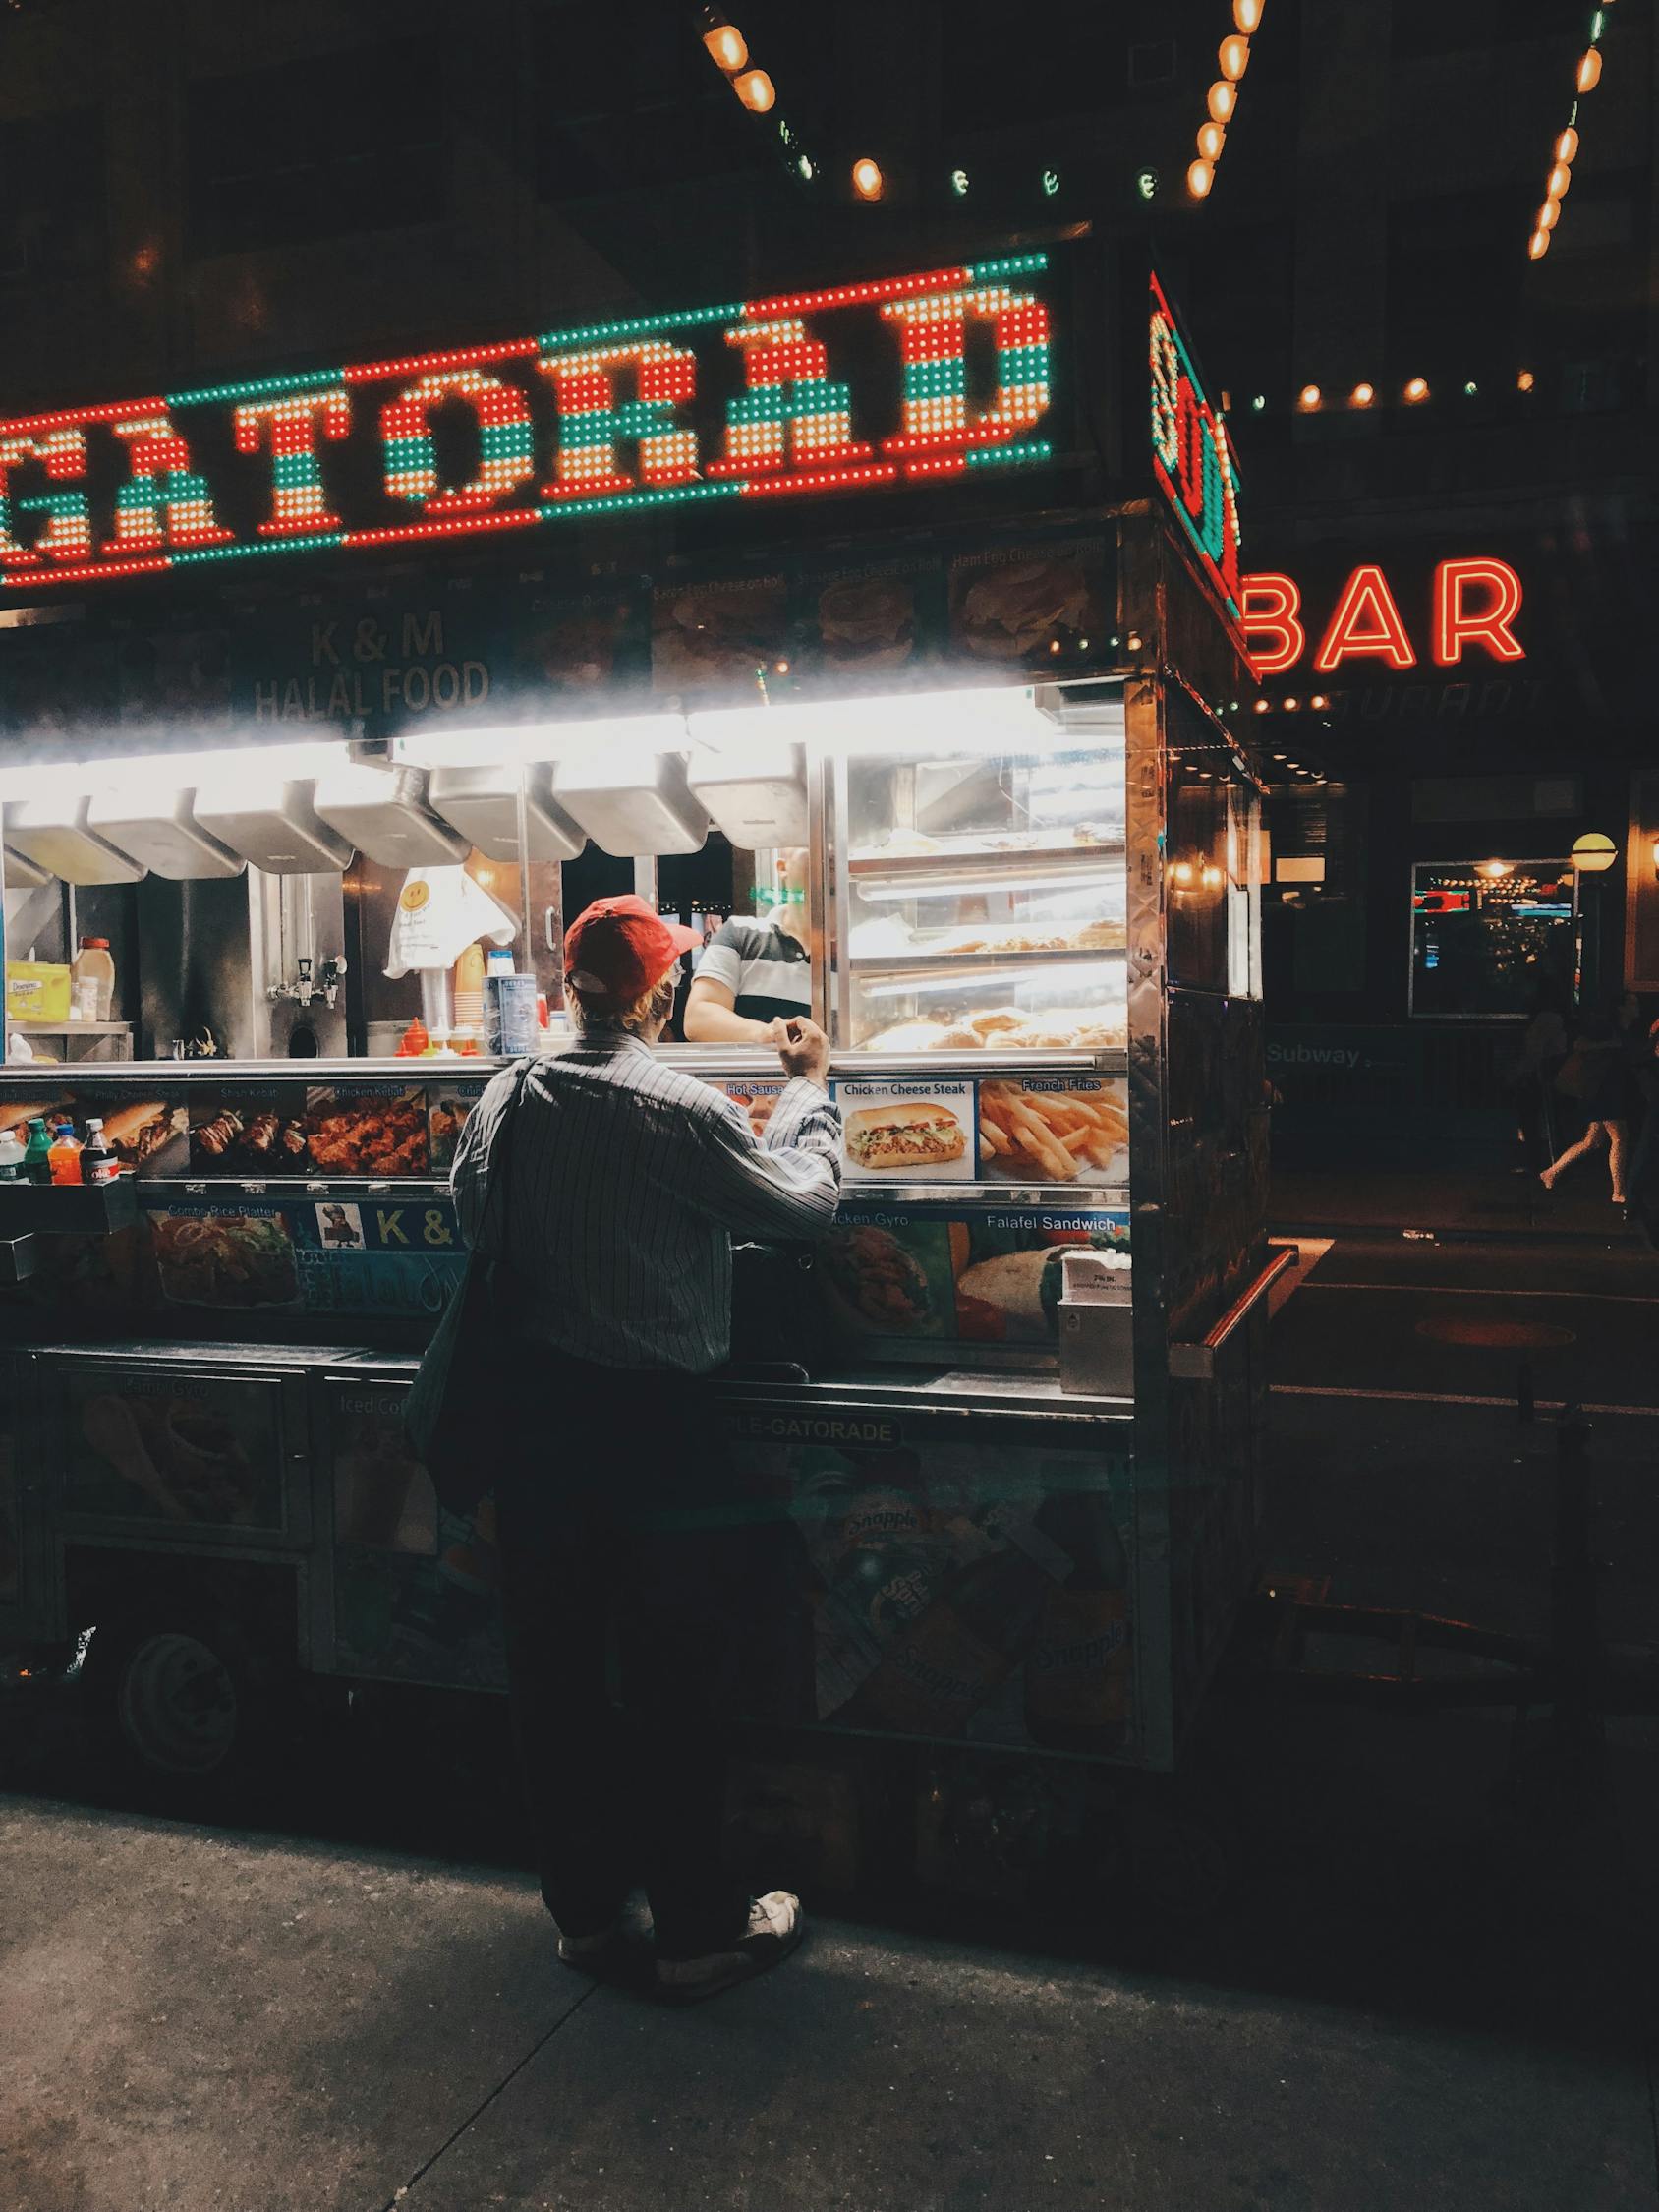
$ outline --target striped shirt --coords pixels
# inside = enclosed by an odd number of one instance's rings
[[[825,1093],[804,1077],[788,1081],[760,1138],[741,1110],[695,1077],[659,1062],[647,1044],[626,1031],[601,1029],[569,1051],[533,1062],[515,1115],[506,1162],[506,1189],[491,1193],[488,1225],[481,1221],[489,1153],[511,1095],[516,1070],[498,1073],[463,1128],[450,1178],[461,1227],[468,1242],[508,1262],[527,1297],[523,1330],[528,1336],[603,1367],[708,1372],[730,1358],[731,1237],[818,1238],[833,1224],[840,1180],[840,1117]]]
[[[763,1022],[808,1013],[811,1001],[811,960],[806,946],[775,924],[735,915],[724,924],[696,962],[695,978],[712,980],[732,992],[736,1014]]]

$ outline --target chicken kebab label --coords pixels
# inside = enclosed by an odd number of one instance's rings
[[[429,1174],[431,1143],[426,1087],[401,1084],[307,1086],[289,1083],[252,1089],[241,1087],[191,1103],[190,1162],[193,1173],[246,1178],[330,1176],[379,1179]],[[456,1129],[465,1110],[458,1097],[450,1102]],[[449,1151],[453,1149],[453,1132],[448,1118],[441,1124]]]

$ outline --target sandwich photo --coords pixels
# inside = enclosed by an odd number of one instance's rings
[[[124,1168],[141,1166],[168,1145],[184,1125],[185,1110],[182,1105],[161,1100],[145,1100],[119,1108],[103,1116],[105,1140]]]
[[[938,1101],[893,1101],[852,1111],[845,1118],[845,1143],[848,1162],[864,1170],[914,1168],[944,1164],[964,1157],[967,1136],[952,1109]]]
[[[15,1131],[21,1138],[27,1138],[29,1122],[34,1119],[48,1120],[69,1110],[74,1102],[66,1092],[54,1096],[22,1100],[9,1100],[0,1105],[0,1133]]]

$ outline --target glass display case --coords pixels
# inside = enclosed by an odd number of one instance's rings
[[[1038,706],[1022,728],[894,733],[882,749],[847,748],[834,758],[833,892],[840,925],[831,929],[833,1040],[840,1051],[1121,1050],[1126,1020],[1124,758],[1121,711],[1115,697]]]

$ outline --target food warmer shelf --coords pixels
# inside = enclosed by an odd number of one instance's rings
[[[405,1059],[325,1059],[149,1061],[98,1064],[92,1080],[99,1091],[115,1087],[146,1093],[182,1084],[225,1087],[240,1081],[265,1085],[278,1081],[322,1085],[333,1083],[450,1083],[469,1079],[486,1080],[511,1061],[481,1056]],[[1058,1048],[835,1053],[829,1064],[831,1078],[969,1077],[989,1075],[1033,1078],[1070,1072],[1126,1074],[1125,1051]],[[664,1063],[703,1077],[777,1081],[781,1073],[775,1053],[731,1048],[671,1045],[658,1049]],[[0,1097],[32,1088],[66,1074],[62,1064],[34,1064],[0,1067]]]
[[[984,878],[988,889],[1006,879],[1011,868],[1026,870],[1035,867],[1086,872],[1098,868],[1103,861],[1123,858],[1127,844],[1122,837],[1082,844],[1075,844],[989,850],[981,848],[920,852],[869,852],[849,856],[846,864],[849,877],[860,880],[915,877],[919,882],[940,875]]]

